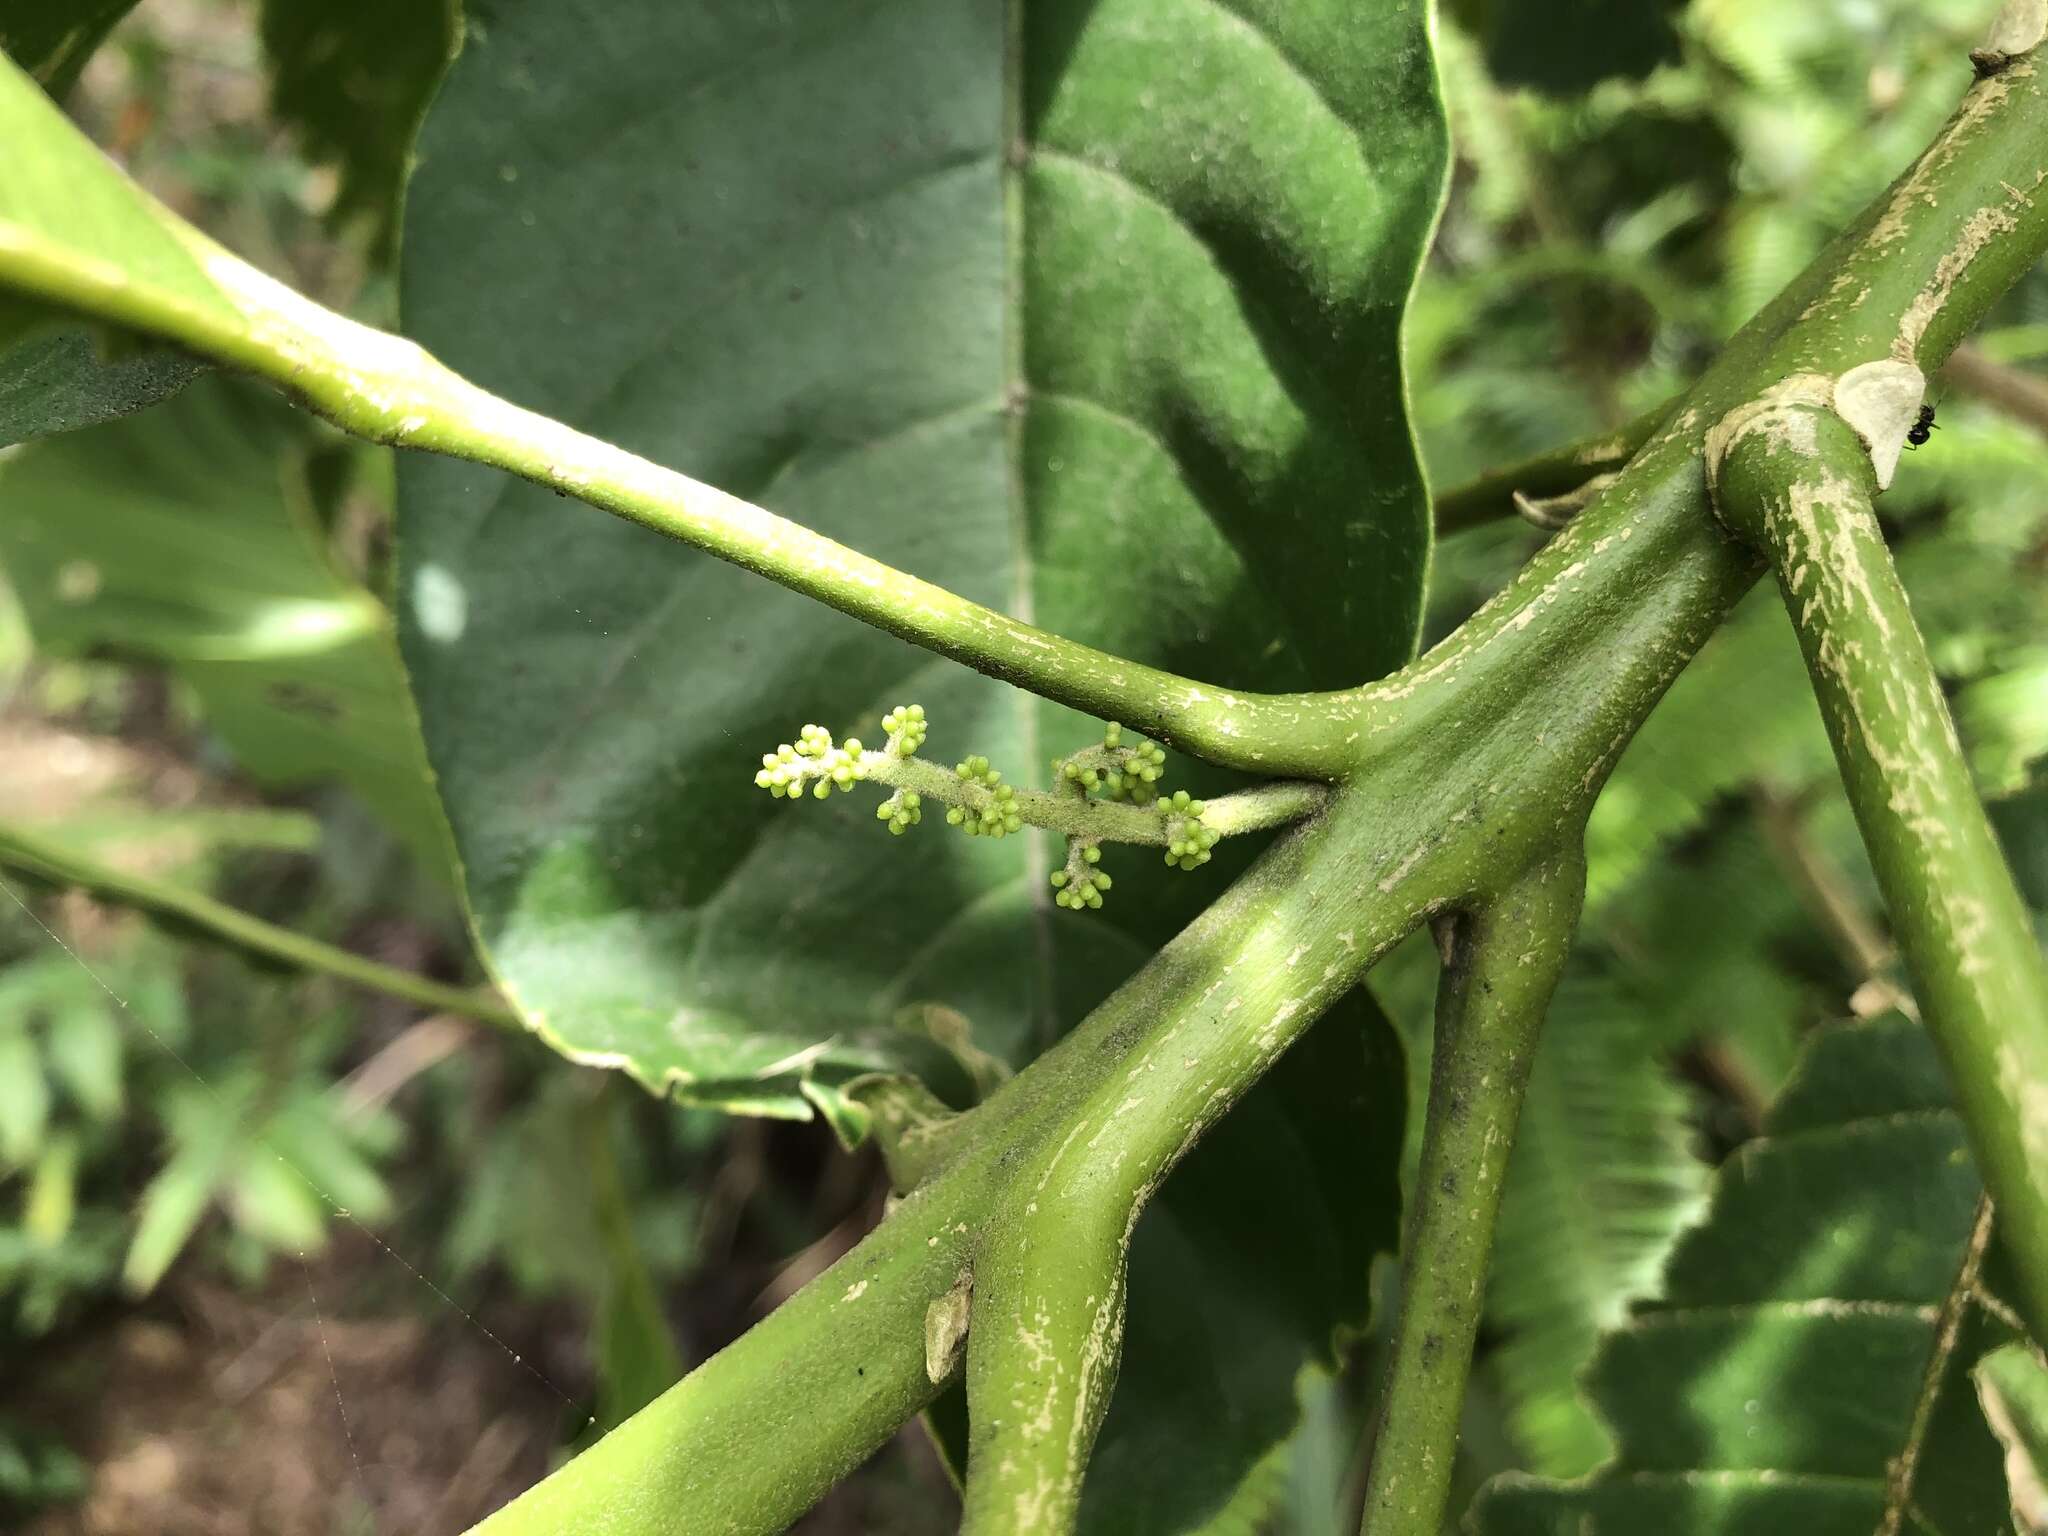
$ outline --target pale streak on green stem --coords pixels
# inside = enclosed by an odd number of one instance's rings
[[[969,1362],[969,1449],[960,1536],[1058,1536],[1075,1528],[1085,1470],[1117,1377],[1124,1322],[1128,1242],[1138,1213],[1137,1192],[1088,1200],[1050,1188],[1012,1214],[1013,1225],[993,1229],[976,1283],[976,1299],[985,1319],[981,1336],[971,1338]]]
[[[1728,524],[1766,550],[1793,620],[1851,802],[1924,1018],[1944,1057],[2021,1281],[2031,1327],[2048,1325],[2048,980],[2031,922],[1971,780],[1940,683],[1873,511],[1874,478],[1865,445],[1842,419],[1823,405],[1788,404],[1755,416],[1733,437],[1719,466],[1717,505]]]
[[[1565,962],[1584,891],[1584,860],[1575,844],[1569,854],[1546,860],[1473,913],[1450,920],[1450,955],[1440,984],[1424,1141],[1403,1257],[1400,1308],[1368,1471],[1363,1536],[1438,1536],[1444,1521],[1473,1346],[1483,1309],[1494,1226],[1517,1122],[1544,1015]]]
[[[360,956],[259,919],[198,892],[112,868],[18,827],[0,824],[0,869],[10,869],[38,880],[81,890],[99,900],[141,911],[197,931],[213,941],[296,970],[325,975],[431,1009],[510,1028],[522,1027],[511,1006],[488,992],[447,985]]]
[[[1012,806],[1025,824],[1083,839],[1163,847],[1169,842],[1168,821],[1178,815],[1162,806],[1092,799],[1013,786]],[[1276,828],[1315,814],[1328,801],[1329,789],[1320,783],[1282,780],[1207,799],[1200,821],[1223,837]],[[924,759],[871,751],[862,755],[864,782],[912,791],[927,801],[979,811],[993,802],[993,792],[979,783],[961,779],[955,771]]]

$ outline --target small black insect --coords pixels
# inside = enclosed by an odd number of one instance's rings
[[[1933,404],[1922,404],[1915,422],[1907,433],[1906,442],[1909,448],[1916,449],[1928,443],[1933,432],[1937,429],[1935,424],[1936,408]]]

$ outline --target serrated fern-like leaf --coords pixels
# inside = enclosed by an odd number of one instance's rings
[[[1607,1337],[1587,1378],[1589,1397],[1616,1437],[1617,1455],[1590,1477],[1568,1483],[1512,1474],[1489,1483],[1467,1521],[1477,1536],[1584,1536],[1669,1530],[1696,1536],[1869,1536],[1873,1531],[1948,1536],[2012,1530],[2000,1446],[1986,1424],[1968,1379],[1976,1360],[2012,1336],[1986,1298],[1977,1266],[1985,1256],[1979,1182],[1929,1042],[1917,1026],[1896,1017],[1819,1031],[1759,1136],[1722,1168],[1708,1216],[1674,1250],[1663,1297]]]
[[[1630,1303],[1656,1291],[1665,1257],[1678,1233],[1697,1218],[1704,1203],[1708,1171],[1687,1151],[1687,1098],[1665,1069],[1638,1011],[1609,984],[1582,980],[1566,984],[1555,1002],[1528,1088],[1496,1237],[1488,1320],[1507,1335],[1495,1361],[1513,1433],[1533,1467],[1555,1476],[1585,1473],[1605,1456],[1609,1438],[1578,1393],[1577,1380],[1602,1331],[1620,1324]]]
[[[1718,824],[1701,845],[1653,864],[1606,911],[1602,933],[1611,969],[1638,1008],[1653,1047],[1672,1053],[1704,1042],[1719,1053],[1739,1098],[1760,1110],[1781,1087],[1797,1062],[1799,1036],[1806,1024],[1838,1011],[1855,979],[1827,969],[1835,961],[1754,818],[1733,816]],[[1815,980],[1828,974],[1840,977],[1831,1003],[1815,993]]]

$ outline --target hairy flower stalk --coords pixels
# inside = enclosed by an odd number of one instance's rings
[[[970,837],[1004,838],[1032,825],[1067,837],[1067,858],[1049,877],[1057,904],[1074,910],[1100,909],[1112,878],[1097,868],[1105,841],[1160,847],[1167,866],[1190,871],[1210,862],[1214,845],[1226,836],[1279,827],[1314,813],[1328,797],[1324,786],[1281,781],[1204,801],[1182,792],[1160,793],[1166,755],[1145,738],[1127,739],[1121,725],[1109,724],[1102,742],[1053,763],[1053,777],[1060,790],[1051,793],[1015,787],[983,755],[970,755],[949,771],[915,756],[929,734],[923,706],[900,705],[883,718],[887,744],[875,751],[854,737],[839,743],[822,725],[806,724],[795,739],[764,755],[753,782],[779,799],[824,798],[869,782],[892,790],[875,812],[895,836],[921,822],[926,803],[945,806],[945,821]]]

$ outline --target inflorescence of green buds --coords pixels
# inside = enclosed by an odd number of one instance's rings
[[[755,783],[777,797],[797,798],[808,783],[815,798],[826,799],[835,787],[844,793],[866,775],[861,762],[863,751],[860,741],[851,738],[842,746],[835,746],[831,734],[819,725],[811,724],[804,726],[796,743],[782,743],[774,753],[762,755],[762,768],[755,776]]]
[[[1014,788],[1002,782],[1002,773],[992,768],[986,756],[975,755],[956,765],[956,776],[964,784],[978,786],[988,792],[981,804],[973,806],[956,805],[949,808],[946,819],[948,824],[960,827],[967,835],[1000,838],[1021,830],[1023,823],[1016,806]]]
[[[1109,875],[1094,868],[1102,857],[1099,844],[1074,838],[1069,840],[1068,858],[1064,867],[1051,873],[1050,882],[1056,891],[1056,905],[1075,910],[1087,908],[1099,909],[1103,904],[1102,894],[1110,889],[1113,883]]]
[[[1157,785],[1164,772],[1165,755],[1163,749],[1141,736],[1128,745],[1123,742],[1122,726],[1111,722],[1105,729],[1102,745],[1085,749],[1054,762],[1054,775],[1084,796],[1101,790],[1103,798],[1144,805],[1157,797]]]
[[[878,780],[893,790],[875,810],[894,836],[921,822],[923,800],[931,797],[946,804],[945,820],[970,836],[1000,838],[1021,831],[1026,823],[1018,794],[984,756],[974,755],[957,764],[950,781],[934,765],[908,763],[928,737],[928,722],[922,705],[899,705],[882,716],[886,747],[867,752],[856,738],[839,745],[821,725],[805,725],[797,740],[763,756],[754,782],[778,798],[796,799],[807,791],[820,800],[865,780]],[[1142,736],[1126,741],[1120,725],[1107,725],[1101,742],[1053,763],[1054,783],[1087,804],[1120,801],[1160,817],[1148,832],[1125,832],[1133,842],[1163,841],[1168,866],[1190,871],[1209,861],[1220,834],[1203,823],[1204,804],[1182,791],[1161,795],[1165,753]],[[1058,905],[1075,910],[1100,908],[1113,881],[1099,869],[1101,832],[1078,835],[1066,811],[1046,811],[1046,796],[1030,796],[1039,806],[1036,824],[1069,831],[1066,864],[1049,874]],[[924,791],[907,788],[906,778]]]
[[[1169,797],[1162,798],[1159,803],[1161,810],[1167,813],[1167,844],[1164,861],[1170,867],[1192,870],[1210,861],[1215,843],[1220,840],[1220,833],[1202,823],[1200,819],[1205,809],[1204,802],[1192,798],[1184,791],[1176,791]]]
[[[896,757],[905,758],[912,756],[925,741],[928,731],[925,711],[922,705],[899,705],[885,715],[882,722],[887,736],[887,750]]]
[[[886,822],[891,835],[901,835],[908,827],[921,821],[921,796],[914,791],[899,788],[877,807],[877,819]]]

